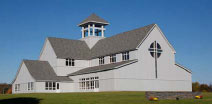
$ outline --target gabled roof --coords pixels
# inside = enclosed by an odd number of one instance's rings
[[[149,32],[155,25],[156,24],[152,24],[150,25],[129,31],[121,33],[111,37],[105,38],[100,40],[90,49],[86,43],[85,41],[79,40],[74,40],[58,38],[53,38],[49,37],[48,39],[54,50],[58,58],[64,58],[83,59],[90,59],[108,55],[122,52],[126,51],[135,50],[142,40],[147,36]]]
[[[88,46],[85,42],[85,41],[78,40],[74,40],[59,38],[48,37],[48,39],[51,45],[54,50],[57,57],[60,58],[64,58],[81,59],[90,59],[90,50]]]
[[[101,56],[109,55],[111,54],[118,53],[126,51],[135,50],[139,44],[145,37],[148,33],[153,27],[156,24],[153,24],[140,28],[125,32],[115,35],[111,37],[106,38],[99,41],[94,46],[91,51],[92,57],[93,58]]]
[[[109,24],[107,21],[101,18],[95,14],[94,13],[92,14],[84,20],[77,26],[79,26],[89,23],[100,23],[105,25]]]
[[[26,66],[29,72],[33,78],[37,81],[73,81],[73,80],[66,76],[57,76],[53,69],[48,62],[49,61],[45,61],[31,60],[24,60],[23,62]]]
[[[85,68],[70,74],[68,75],[71,76],[80,75],[84,74],[95,73],[105,71],[112,70],[120,67],[123,66],[131,64],[135,62],[137,62],[137,60],[128,60],[130,61],[125,61],[114,63],[108,64],[97,66]]]

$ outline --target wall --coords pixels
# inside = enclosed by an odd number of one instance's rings
[[[114,74],[113,70],[109,71],[95,73],[87,74],[75,76],[70,76],[70,78],[74,80],[74,92],[90,92],[94,90],[85,90],[87,91],[79,89],[79,79],[82,78],[98,77],[99,77],[99,91],[113,91],[114,89],[114,81],[113,77],[114,79]]]
[[[118,91],[191,91],[191,74],[182,69],[176,68],[175,63],[175,59],[174,52],[168,44],[160,32],[159,28],[155,27],[150,34],[138,49],[139,50],[136,50],[134,55],[138,58],[138,62],[118,69],[114,70],[115,82],[115,90]],[[155,61],[153,57],[150,54],[148,50],[150,46],[151,43],[155,41],[155,40],[160,44],[163,50],[163,51],[162,55],[158,58],[158,78],[155,77]]]
[[[136,57],[137,52],[136,54],[136,51],[131,51],[129,52],[130,60],[138,59]],[[91,66],[99,66],[99,58],[94,58],[96,59],[92,59],[91,62]],[[116,62],[121,62],[122,60],[122,53],[117,53],[116,56]],[[105,64],[110,64],[110,56],[105,56],[104,58]]]
[[[85,41],[89,48],[91,49],[99,40],[104,39],[104,37],[98,36],[89,36],[85,37],[81,39],[79,39]]]
[[[57,57],[48,39],[48,37],[45,41],[43,48],[41,52],[39,60],[46,61],[50,62],[49,63],[53,68],[56,73],[57,59]]]
[[[25,64],[23,62],[20,66],[19,73],[18,71],[17,76],[13,84],[12,85],[12,93],[30,93],[35,91],[33,90],[28,91],[28,82],[35,82],[34,78],[31,76]],[[15,91],[15,84],[20,84],[20,91]],[[35,85],[34,88],[35,90]]]
[[[66,59],[57,59],[57,63],[56,72],[58,76],[68,76],[66,75],[82,69],[90,66],[90,61],[88,60],[75,60],[75,66],[66,66]]]
[[[45,90],[45,82],[36,82],[36,93],[52,93],[67,92],[73,92],[73,83],[69,82],[58,82],[59,84],[59,90]]]

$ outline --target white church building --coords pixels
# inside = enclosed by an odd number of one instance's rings
[[[90,92],[113,91],[192,91],[192,76],[191,71],[183,66],[176,63],[175,60],[175,50],[158,26],[157,24],[152,24],[139,28],[108,37],[104,37],[108,34],[105,34],[105,27],[110,24],[105,20],[94,14],[92,14],[78,25],[81,29],[81,34],[82,38],[78,40],[67,39],[51,37],[46,38],[46,39],[38,60],[23,60],[12,83],[12,93],[49,93],[72,92]]]

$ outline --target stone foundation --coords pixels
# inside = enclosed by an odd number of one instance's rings
[[[201,94],[201,92],[145,92],[145,95],[148,100],[150,97],[157,97],[159,99],[177,99],[175,100],[184,99],[192,99],[196,96]]]

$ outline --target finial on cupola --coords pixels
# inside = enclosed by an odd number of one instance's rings
[[[105,20],[96,15],[97,14],[92,13],[91,15],[84,20],[79,24],[78,25],[78,26],[83,28],[81,29],[82,33],[82,38],[84,38],[90,36],[97,36],[104,37],[104,31],[107,29],[103,28],[110,23]]]

